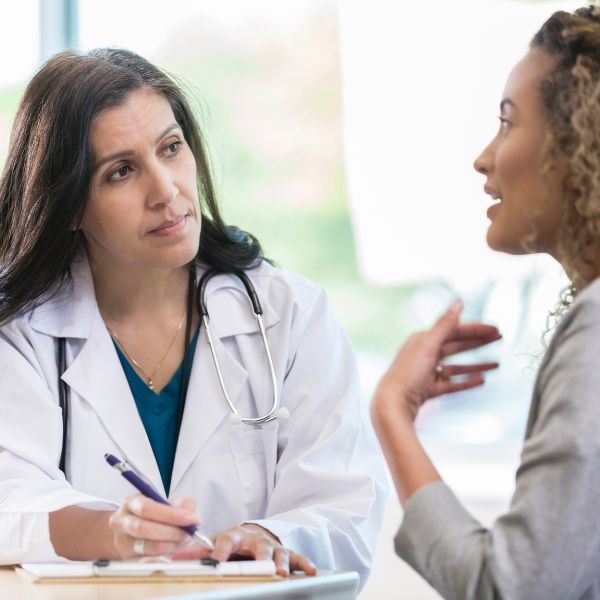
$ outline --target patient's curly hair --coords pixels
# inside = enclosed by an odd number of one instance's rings
[[[576,293],[600,274],[591,262],[582,262],[582,258],[600,239],[600,7],[592,5],[570,13],[561,11],[554,13],[534,36],[530,45],[531,49],[539,48],[556,58],[555,67],[542,83],[540,91],[549,131],[543,154],[543,171],[547,172],[559,164],[567,166],[567,173],[563,186],[562,223],[557,242],[561,261],[573,285],[562,296],[557,312],[562,314]]]

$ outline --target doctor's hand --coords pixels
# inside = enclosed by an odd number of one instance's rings
[[[284,577],[289,576],[290,572],[297,570],[302,571],[308,575],[316,575],[316,567],[308,558],[283,547],[277,538],[267,530],[255,524],[244,524],[212,537],[214,545],[214,550],[210,551],[198,546],[194,549],[190,548],[176,553],[172,558],[187,559],[209,556],[220,561],[234,560],[241,557],[257,560],[273,560],[276,566],[277,574]]]
[[[112,514],[109,520],[109,525],[113,533],[113,542],[116,549],[122,559],[139,558],[143,556],[171,555],[184,548],[190,544],[191,536],[179,527],[193,524],[198,525],[199,521],[195,513],[195,501],[191,498],[178,498],[170,499],[172,506],[161,504],[150,499],[141,494],[136,494],[127,498],[116,512]]]
[[[402,418],[412,424],[422,404],[429,399],[442,395],[472,388],[484,384],[483,372],[497,368],[498,362],[485,362],[467,365],[461,364],[442,364],[440,360],[455,354],[480,347],[500,339],[501,335],[496,327],[480,323],[460,323],[460,316],[463,306],[461,300],[456,300],[431,329],[411,335],[400,349],[392,364],[379,383],[371,407],[371,415],[375,428],[386,420]],[[461,379],[452,379],[459,375]]]

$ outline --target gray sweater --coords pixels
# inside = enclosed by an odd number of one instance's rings
[[[405,508],[404,518],[395,540],[396,552],[425,578],[444,598],[461,600],[478,599],[600,599],[600,279],[583,290],[558,326],[540,367],[534,388],[520,464],[516,477],[516,489],[508,512],[497,519],[490,531],[483,527],[461,505],[447,486],[440,482],[424,486],[411,496]]]

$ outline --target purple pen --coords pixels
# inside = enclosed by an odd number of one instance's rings
[[[108,453],[104,455],[105,459],[110,466],[114,468],[141,493],[145,496],[159,503],[171,506],[173,506],[165,499],[149,484],[145,481],[133,470],[129,464],[121,461],[112,454]],[[190,535],[196,538],[208,548],[213,550],[214,546],[209,538],[201,533],[196,525],[180,526],[184,530]]]

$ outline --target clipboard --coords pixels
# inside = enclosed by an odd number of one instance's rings
[[[233,583],[277,581],[281,579],[276,573],[276,567],[272,560],[251,561],[229,561],[216,564],[214,562],[193,560],[179,561],[101,561],[92,562],[40,563],[25,563],[16,568],[18,573],[35,583],[109,583],[124,582],[137,583],[160,582],[229,582]]]

